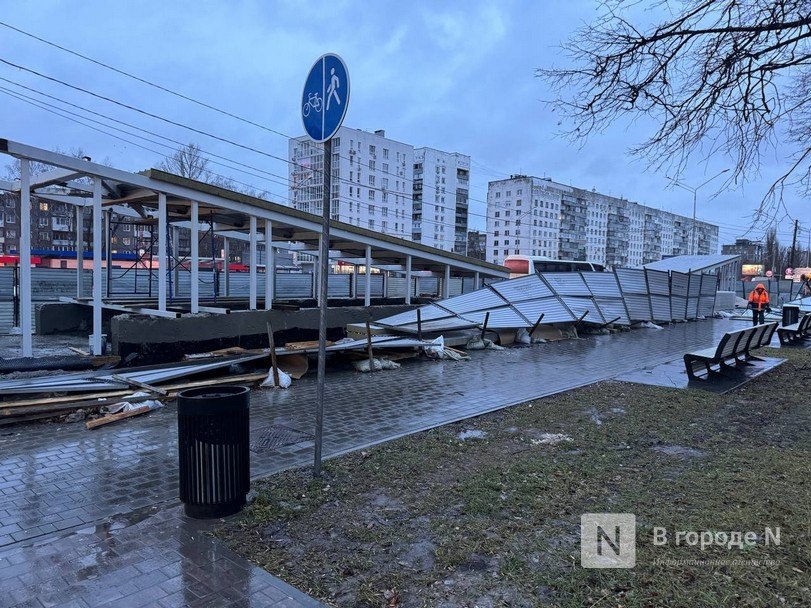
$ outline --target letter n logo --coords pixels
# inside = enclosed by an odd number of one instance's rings
[[[636,559],[636,528],[635,515],[626,513],[586,513],[581,516],[581,565],[585,568],[634,568]]]

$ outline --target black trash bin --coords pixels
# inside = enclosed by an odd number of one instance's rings
[[[238,513],[245,505],[250,482],[249,437],[249,424],[250,388],[241,386],[220,386],[185,390],[178,394],[178,429],[179,493],[187,516],[195,518],[218,518]]]
[[[796,305],[783,305],[782,310],[782,325],[784,326],[793,325],[799,321],[799,314],[800,308]]]

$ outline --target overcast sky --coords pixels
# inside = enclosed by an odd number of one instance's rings
[[[0,113],[0,136],[46,149],[81,150],[120,169],[136,171],[157,165],[168,148],[98,124],[89,123],[130,142],[114,137],[5,94],[7,89],[59,107],[60,102],[20,88],[18,84],[184,143],[193,142],[213,153],[264,171],[250,176],[212,164],[211,169],[269,193],[269,198],[282,202],[287,200],[287,137],[302,135],[300,97],[305,76],[316,58],[327,51],[339,54],[349,67],[352,97],[344,125],[365,130],[385,129],[388,137],[411,144],[466,154],[471,156],[471,228],[483,228],[487,182],[520,172],[618,196],[689,216],[692,212],[692,193],[671,185],[665,175],[648,172],[625,151],[644,137],[644,124],[619,124],[581,148],[558,136],[557,118],[542,101],[552,97],[544,82],[533,74],[536,68],[566,63],[559,47],[576,28],[597,16],[597,0],[557,2],[471,0],[442,2],[276,1],[232,1],[30,2],[0,0],[0,21],[194,99],[253,121],[266,129],[232,119],[116,73],[0,26],[0,58],[116,101],[263,152],[259,155],[119,106],[1,63],[0,67]],[[752,212],[771,182],[789,162],[773,152],[748,184],[711,198],[722,177],[698,191],[698,217],[719,224],[722,244],[746,233]],[[726,158],[691,165],[682,182],[693,188],[733,163]],[[808,205],[793,191],[786,196],[789,212],[811,229]],[[792,228],[787,219],[779,226],[781,241],[789,242]],[[83,114],[77,108],[61,106],[63,110]],[[762,230],[746,235],[759,239]]]

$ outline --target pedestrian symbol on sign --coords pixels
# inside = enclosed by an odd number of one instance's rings
[[[328,111],[330,108],[330,103],[332,98],[334,97],[338,105],[340,105],[340,99],[338,95],[337,90],[340,86],[340,81],[339,77],[335,75],[335,69],[334,66],[331,70],[331,78],[330,85],[327,92],[326,110]]]

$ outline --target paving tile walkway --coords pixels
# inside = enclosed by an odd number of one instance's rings
[[[23,583],[18,600],[36,602],[45,597],[38,586],[48,579],[36,565],[43,547],[68,546],[83,537],[75,531],[102,525],[163,504],[176,528],[165,528],[168,546],[153,551],[134,545],[120,557],[129,560],[134,553],[159,562],[171,559],[184,563],[189,530],[196,524],[177,515],[176,427],[174,406],[142,417],[88,432],[81,424],[27,425],[0,430],[0,570],[7,562],[33,551],[15,570]],[[725,331],[742,327],[740,321],[708,320],[669,326],[661,330],[649,329],[496,352],[473,352],[471,362],[406,361],[400,370],[368,374],[337,372],[328,377],[325,412],[324,455],[330,457],[412,433],[626,373],[638,368],[680,358],[686,350],[711,346]],[[288,391],[255,391],[252,396],[251,426],[253,440],[269,431],[290,430],[299,432],[298,443],[256,451],[252,455],[252,473],[256,477],[312,462],[312,442],[308,438],[314,423],[316,378],[307,376]],[[64,575],[63,591],[90,604],[81,591],[69,592],[77,582],[73,581],[69,562],[55,568]],[[123,527],[117,537],[144,526],[148,529],[155,515],[140,523]],[[103,568],[114,573],[118,562],[106,561]],[[197,557],[206,552],[191,548]],[[90,556],[87,543],[79,543]]]

